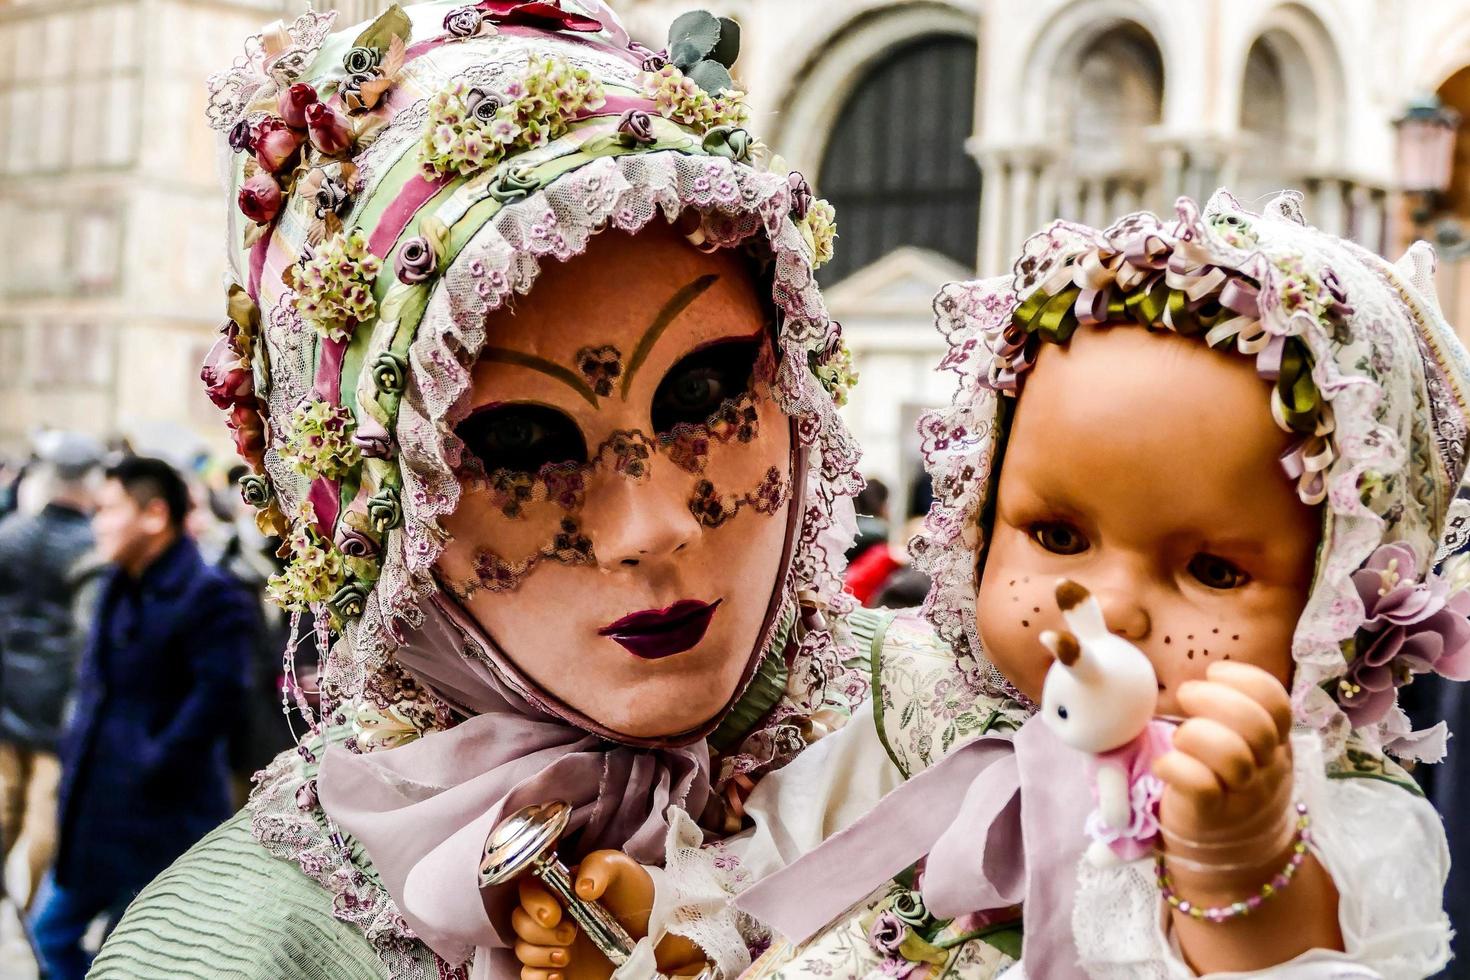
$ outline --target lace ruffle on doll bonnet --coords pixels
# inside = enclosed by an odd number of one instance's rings
[[[1310,596],[1295,632],[1293,701],[1298,721],[1320,731],[1333,749],[1353,730],[1371,747],[1432,761],[1443,754],[1444,728],[1412,733],[1395,693],[1416,674],[1433,671],[1458,680],[1470,677],[1470,606],[1465,475],[1470,361],[1433,299],[1433,251],[1418,243],[1398,265],[1304,224],[1296,195],[1284,195],[1257,215],[1220,191],[1204,210],[1181,198],[1173,222],[1145,213],[1127,215],[1105,231],[1059,221],[1027,241],[1010,277],[948,285],[935,301],[938,325],[951,347],[941,365],[961,378],[952,406],[920,421],[923,452],[934,481],[935,504],[910,550],[935,582],[924,611],[944,638],[976,659],[976,684],[1006,687],[984,660],[975,618],[976,572],[1011,399],[1019,393],[1040,342],[1064,343],[1077,328],[1112,321],[1172,330],[1255,359],[1279,426],[1296,437],[1281,466],[1303,500],[1323,506],[1323,537]]]
[[[292,610],[310,609],[333,636],[321,683],[328,699],[354,698],[391,670],[391,653],[422,620],[421,604],[439,590],[431,571],[447,539],[440,522],[458,504],[460,444],[455,436],[490,313],[533,288],[542,262],[569,260],[604,228],[633,232],[656,220],[674,221],[701,248],[750,245],[766,264],[779,317],[777,396],[811,461],[781,613],[801,637],[778,725],[844,673],[837,616],[849,606],[840,588],[841,557],[852,526],[850,497],[860,485],[856,449],[836,411],[850,378],[839,328],[826,313],[812,270],[832,255],[832,211],[745,130],[749,110],[727,71],[738,50],[738,28],[701,11],[677,19],[666,54],[636,45],[600,0],[486,0],[470,7],[440,2],[392,8],[370,24],[332,34],[334,14],[308,14],[249,40],[244,58],[210,80],[209,120],[230,146],[224,161],[232,196],[230,317],[202,375],[211,396],[228,413],[237,448],[252,470],[241,486],[265,530],[285,539],[286,570],[271,581],[272,596]]]

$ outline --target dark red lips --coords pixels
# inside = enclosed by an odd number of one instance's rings
[[[707,603],[686,598],[662,610],[646,610],[632,613],[599,630],[597,634],[613,639],[634,655],[647,660],[660,659],[687,651],[697,645],[703,638],[716,611],[723,600]]]

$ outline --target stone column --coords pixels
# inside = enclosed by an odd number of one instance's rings
[[[1356,240],[1366,248],[1381,254],[1384,250],[1383,231],[1384,227],[1383,194],[1364,184],[1354,182],[1350,191],[1353,219],[1351,232]]]
[[[982,196],[980,204],[980,217],[978,263],[978,273],[983,277],[1003,273],[1007,246],[1004,240],[1008,229],[1006,208],[1010,199],[1010,167],[1003,154],[991,152],[981,158],[982,178]]]
[[[1176,144],[1166,143],[1158,146],[1156,154],[1160,164],[1161,176],[1159,190],[1162,199],[1159,203],[1160,208],[1170,204],[1184,192],[1183,183],[1183,173],[1185,162],[1183,150]]]
[[[1089,226],[1098,227],[1105,223],[1108,204],[1106,198],[1105,178],[1098,176],[1089,176],[1084,178],[1082,221]]]
[[[1330,234],[1343,235],[1346,231],[1344,200],[1344,182],[1334,178],[1324,178],[1319,181],[1312,208],[1306,216],[1308,221]]]
[[[1036,204],[1035,160],[1029,153],[1018,153],[1013,156],[1008,212],[1009,226],[1005,248],[1013,251],[1035,230],[1032,218]]]

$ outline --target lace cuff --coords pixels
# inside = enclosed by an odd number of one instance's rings
[[[684,811],[671,808],[664,869],[649,869],[655,880],[655,901],[650,923],[650,933],[656,937],[668,932],[685,937],[701,947],[725,979],[739,976],[751,963],[750,946],[762,939],[759,926],[736,910],[729,901],[749,883],[737,857],[721,841],[704,847],[702,831]]]

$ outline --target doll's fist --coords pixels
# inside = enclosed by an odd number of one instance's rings
[[[562,909],[555,897],[537,880],[527,876],[519,882],[520,905],[512,914],[512,927],[518,939],[514,952],[522,964],[521,980],[606,980],[615,968]],[[574,873],[574,889],[581,900],[603,904],[635,941],[647,936],[654,895],[654,883],[647,870],[623,852],[604,849],[588,855]],[[672,975],[691,975],[703,968],[705,958],[701,949],[682,937],[670,935],[658,944],[654,954],[661,972]]]
[[[1173,734],[1173,749],[1154,762],[1154,773],[1166,784],[1160,814],[1166,852],[1199,851],[1189,856],[1218,863],[1250,861],[1260,849],[1262,861],[1272,859],[1280,845],[1273,830],[1283,823],[1293,790],[1290,748],[1291,706],[1288,692],[1273,676],[1257,667],[1224,661],[1210,666],[1203,681],[1187,681],[1178,688],[1178,702],[1188,717]]]

